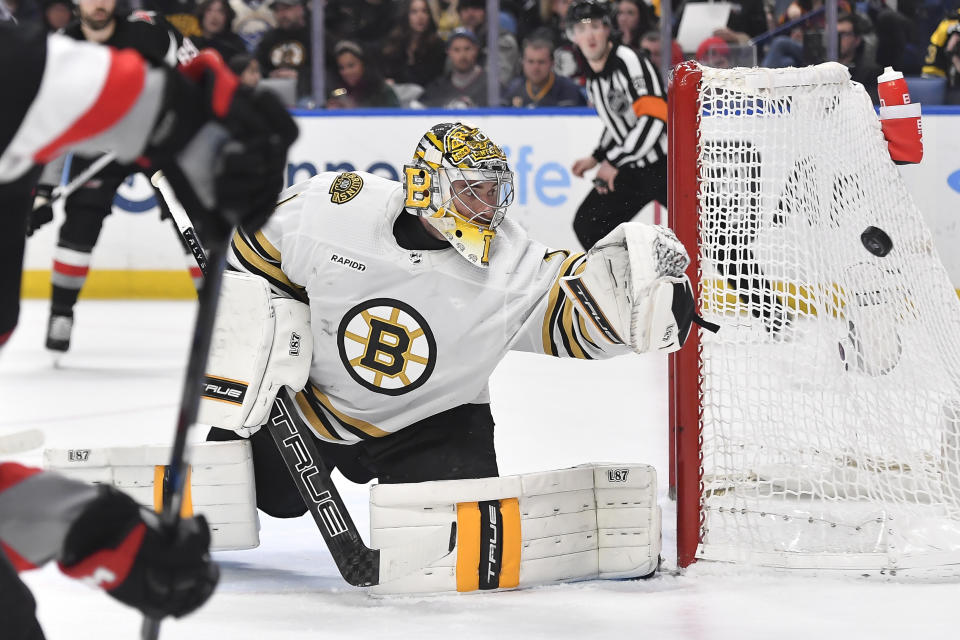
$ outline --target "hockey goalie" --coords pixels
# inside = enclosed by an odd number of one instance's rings
[[[591,360],[631,353],[670,352],[681,347],[695,317],[684,248],[667,228],[624,223],[585,254],[549,249],[533,240],[506,214],[513,197],[513,176],[501,149],[479,129],[459,123],[442,123],[423,134],[400,183],[362,172],[325,173],[285,190],[271,219],[260,231],[239,230],[233,238],[199,419],[212,426],[208,441],[249,441],[258,508],[273,517],[288,518],[306,514],[311,480],[305,450],[316,450],[323,475],[336,468],[353,483],[379,482],[371,490],[371,544],[384,552],[436,539],[441,549],[421,567],[417,562],[386,575],[382,554],[379,579],[360,581],[383,593],[475,591],[584,579],[647,576],[657,569],[661,545],[655,469],[645,464],[584,465],[576,468],[499,477],[487,380],[508,350]],[[297,443],[293,459],[284,450],[292,439],[276,433],[275,404],[289,397],[283,387],[293,390],[291,418],[309,428],[309,443]],[[332,551],[353,525],[337,509],[316,517]]]

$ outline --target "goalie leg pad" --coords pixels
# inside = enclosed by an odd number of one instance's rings
[[[383,549],[408,543],[425,534],[448,528],[454,519],[457,523],[456,549],[450,555],[415,573],[371,588],[376,594],[442,593],[496,590],[578,580],[640,577],[654,573],[659,563],[661,514],[656,501],[656,471],[648,465],[636,464],[610,465],[588,464],[576,468],[495,478],[384,485],[371,487],[371,544]]]
[[[184,518],[201,513],[207,518],[211,531],[211,550],[218,551],[256,548],[259,544],[257,511],[251,447],[247,440],[200,443],[192,445],[192,458],[187,477],[181,514]],[[172,446],[152,446],[97,448],[46,449],[43,456],[45,467],[77,480],[112,485],[127,493],[142,506],[157,511],[161,509],[167,484],[167,468]]]
[[[198,423],[236,431],[244,437],[249,437],[265,422],[279,389],[285,385],[298,392],[304,387],[308,378],[312,352],[312,336],[309,323],[309,306],[293,299],[273,297],[266,281],[250,274],[225,271],[198,415]]]

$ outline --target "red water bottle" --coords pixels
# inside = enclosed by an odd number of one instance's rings
[[[921,162],[923,154],[921,111],[921,104],[911,102],[908,86],[902,74],[887,66],[878,79],[878,93],[880,100],[879,116],[883,133],[888,145],[889,154],[896,164],[913,164]]]

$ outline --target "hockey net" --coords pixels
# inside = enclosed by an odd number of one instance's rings
[[[960,574],[960,304],[921,215],[888,154],[875,112],[863,87],[851,81],[845,67],[832,63],[801,69],[711,69],[687,62],[676,70],[670,94],[670,212],[675,230],[692,255],[691,272],[703,316],[722,326],[718,334],[697,331],[671,362],[671,424],[678,509],[678,560],[682,567],[699,558],[782,567],[890,573],[911,571]]]

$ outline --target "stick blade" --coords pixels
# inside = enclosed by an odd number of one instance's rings
[[[0,454],[11,454],[18,453],[41,447],[44,443],[44,433],[38,429],[28,429],[13,433],[0,435]]]

